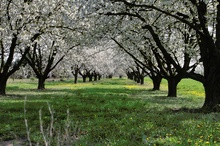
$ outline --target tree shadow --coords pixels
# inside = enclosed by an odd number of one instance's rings
[[[206,111],[205,111],[201,108],[188,108],[182,107],[184,108],[177,108],[179,109],[172,108],[169,110],[173,113],[183,113],[181,112],[188,113],[211,113]]]
[[[220,113],[220,107],[218,106],[216,107],[211,109],[203,108],[204,107],[198,108],[186,108],[184,107],[176,109],[170,109],[171,112],[175,113],[179,113],[183,112],[188,113],[198,113],[205,114],[216,113]]]

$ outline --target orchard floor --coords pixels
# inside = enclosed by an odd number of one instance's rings
[[[199,83],[188,79],[181,82],[178,86],[178,97],[167,97],[167,82],[163,80],[161,86],[161,91],[151,91],[152,83],[149,78],[145,78],[145,85],[140,85],[130,80],[114,78],[112,79],[104,79],[100,81],[83,83],[79,80],[79,84],[74,84],[72,80],[56,81],[46,81],[46,90],[40,91],[36,90],[37,84],[37,80],[21,80],[9,81],[7,87],[7,97],[0,97],[0,117],[1,121],[0,128],[0,146],[22,146],[27,144],[27,140],[26,128],[24,124],[24,119],[28,119],[28,125],[30,133],[30,137],[33,143],[41,143],[38,145],[44,145],[40,129],[40,125],[39,118],[42,118],[44,131],[46,133],[49,125],[50,128],[51,122],[53,118],[53,129],[57,129],[57,127],[65,128],[63,131],[70,130],[77,138],[74,145],[91,146],[103,146],[107,145],[112,146],[152,146],[156,145],[163,146],[208,145],[220,145],[220,113],[193,113],[190,109],[197,109],[201,107],[204,101],[204,93],[202,85]],[[65,130],[66,124],[70,124],[73,128]],[[55,143],[57,139],[52,139]],[[56,133],[53,135],[60,135]]]

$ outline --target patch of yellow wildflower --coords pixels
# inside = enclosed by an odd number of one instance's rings
[[[198,96],[204,97],[205,95],[205,93],[203,92],[193,91],[189,91],[191,92],[187,92],[193,95]]]
[[[138,87],[135,85],[126,85],[125,88],[132,89],[136,89]]]

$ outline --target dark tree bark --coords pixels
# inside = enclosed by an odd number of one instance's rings
[[[38,88],[36,89],[40,90],[44,90],[45,88],[45,81],[47,78],[48,77],[41,76],[39,77],[38,78]]]
[[[211,110],[219,110],[218,107],[218,106],[220,103],[220,64],[220,55],[217,50],[213,49],[212,54],[210,51],[209,54],[211,56],[203,55],[207,57],[203,57],[204,72],[204,76],[205,80],[203,83],[203,84],[205,91],[205,100],[202,109],[213,111]],[[207,45],[211,46],[211,42],[207,42],[209,41],[205,42],[208,43],[210,44],[201,44],[199,45],[203,45],[199,47],[208,47]],[[201,52],[206,54],[208,52]],[[204,42],[206,41],[202,41]],[[205,48],[204,49],[205,51]]]
[[[114,77],[112,76],[114,75],[110,74],[108,76],[109,79],[112,79]]]
[[[72,69],[72,73],[74,77],[74,84],[77,84],[78,78],[78,76],[80,69],[77,64],[76,66],[71,68]]]
[[[160,90],[160,86],[162,79],[163,78],[159,75],[155,76],[150,76],[151,79],[153,83],[153,90],[152,88],[153,91],[158,90]]]
[[[212,77],[210,74],[210,78],[207,79],[204,84],[205,94],[205,101],[202,108],[206,110],[212,110],[219,111],[220,109],[218,105],[220,104],[220,97],[219,99],[220,95],[220,78],[219,71],[217,74],[217,71],[215,75],[214,73]]]
[[[136,62],[137,73],[139,80],[139,82],[142,86],[144,84],[145,70],[146,69],[142,69],[141,71],[140,67],[141,68],[139,64]]]
[[[141,81],[140,77],[137,77],[137,81],[135,81],[139,84]]]
[[[134,80],[134,72],[132,72],[128,71],[127,73],[128,79],[133,80]]]
[[[84,74],[89,78],[89,82],[92,82],[93,80],[93,74],[92,69],[88,70],[88,69],[83,70],[86,72]]]
[[[6,96],[6,86],[8,78],[4,78],[0,77],[0,95],[4,96],[5,94]]]
[[[85,75],[83,75],[82,78],[83,78],[83,82],[87,82],[86,81],[87,76]]]
[[[92,82],[93,80],[93,75],[91,74],[86,75],[89,77],[89,82]]]
[[[98,80],[101,80],[102,77],[103,76],[99,74],[98,76]]]
[[[94,81],[97,81],[98,77],[98,74],[95,72],[93,72],[94,77]]]
[[[220,29],[219,31],[220,25],[220,4],[219,2],[217,7],[216,28],[216,40],[213,39],[209,32],[207,26],[206,28],[207,20],[206,16],[207,10],[207,5],[203,2],[201,1],[197,7],[198,11],[199,9],[198,15],[200,24],[196,26],[201,29],[203,30],[202,34],[201,35],[198,31],[197,34],[198,44],[199,44],[201,55],[201,61],[203,62],[204,70],[204,76],[205,80],[203,84],[204,85],[205,93],[205,101],[202,108],[209,111],[218,110],[219,112],[220,96],[220,67],[219,69],[220,63],[220,52],[219,54],[220,46]]]
[[[86,72],[82,72],[80,69],[78,73],[81,75],[81,76],[83,79],[84,84],[86,82],[87,74]],[[85,71],[86,71],[86,70],[85,69]]]
[[[138,82],[138,85],[141,81],[141,76],[139,70],[139,69],[136,65],[136,70],[134,70],[135,74],[135,80],[137,84]]]
[[[140,80],[140,84],[143,85],[144,85],[144,76],[141,76]]]
[[[135,73],[135,79],[136,83],[140,83],[140,76],[138,72],[136,70]]]
[[[177,97],[177,86],[180,81],[182,78],[181,79],[176,77],[172,77],[167,79],[168,85],[168,97]]]
[[[77,84],[78,80],[78,75],[77,71],[74,75],[74,84]]]

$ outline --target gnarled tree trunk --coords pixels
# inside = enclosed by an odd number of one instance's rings
[[[97,81],[98,77],[98,74],[94,72],[93,75],[94,73],[94,81]]]
[[[179,82],[180,82],[182,78],[176,77],[169,77],[171,78],[167,78],[168,84],[168,95],[166,96],[171,97],[177,97],[177,86]]]
[[[203,85],[204,85],[205,93],[205,101],[203,105],[202,109],[204,109],[208,111],[213,111],[218,110],[219,112],[220,108],[219,106],[220,102],[220,60],[218,61],[217,62],[218,58],[215,62],[214,60],[212,64],[210,64],[209,69],[207,75],[205,72],[205,81]]]
[[[144,76],[141,76],[140,80],[140,84],[143,85],[144,85]]]
[[[89,81],[90,83],[93,79],[93,75],[91,74],[87,77],[89,77]]]
[[[82,75],[83,81],[84,82],[86,82],[86,78],[87,76],[85,74],[83,77]]]
[[[78,74],[75,74],[74,77],[74,84],[77,84],[78,78]]]
[[[154,77],[149,77],[152,79],[153,83],[153,90],[152,88],[153,91],[158,90],[160,90],[160,83],[161,85],[162,77],[160,76],[152,76]]]
[[[38,90],[44,90],[45,88],[45,82],[46,78],[44,76],[40,76],[39,78],[38,76]]]
[[[1,77],[0,80],[0,95],[4,96],[5,94],[6,96],[6,86],[7,80],[8,78]]]
[[[102,76],[103,75],[98,74],[98,80],[101,80]]]
[[[79,69],[77,69],[79,68],[75,69],[73,74],[74,76],[74,83],[77,84],[78,78]]]
[[[203,63],[204,69],[204,78],[205,80],[203,84],[204,85],[205,93],[205,101],[203,105],[202,109],[205,109],[207,111],[212,111],[216,110],[220,103],[220,52],[219,54],[220,46],[220,32],[218,29],[217,38],[218,38],[214,44],[214,42],[211,37],[212,36],[207,35],[206,37],[202,36],[199,37],[200,42],[199,43],[201,54],[201,59]],[[218,5],[219,8],[218,13],[219,21],[218,28],[220,28],[220,5]]]
[[[142,82],[141,81],[140,77],[137,73],[136,75],[136,80],[134,80],[138,83]]]

